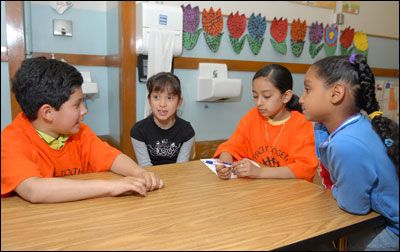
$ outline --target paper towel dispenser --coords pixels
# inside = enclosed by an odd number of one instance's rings
[[[166,30],[171,31],[175,33],[175,41],[173,51],[173,56],[179,56],[182,52],[182,43],[183,21],[183,13],[181,7],[169,6],[165,5],[148,3],[144,2],[136,3],[136,54],[147,54],[149,46],[149,37],[150,31],[155,30]]]
[[[199,63],[199,77],[197,87],[197,101],[218,101],[238,97],[241,95],[241,79],[229,79],[227,75],[227,64],[219,64]]]

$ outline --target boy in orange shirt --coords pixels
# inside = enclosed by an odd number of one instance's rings
[[[41,57],[25,60],[13,79],[12,88],[17,100],[23,111],[2,131],[1,154],[2,165],[1,174],[1,193],[3,197],[15,192],[24,199],[33,203],[47,203],[72,201],[90,198],[109,196],[115,196],[135,192],[145,196],[147,192],[163,187],[163,181],[155,173],[144,171],[133,160],[116,149],[101,141],[89,127],[82,122],[83,118],[87,113],[83,98],[81,86],[83,82],[81,74],[72,66],[60,61]],[[116,180],[75,180],[61,177],[71,175],[104,171],[108,170],[126,177]]]
[[[314,135],[312,123],[307,120],[301,112],[301,106],[298,101],[298,97],[292,93],[293,82],[291,74],[287,68],[277,64],[271,64],[259,70],[253,78],[253,96],[256,106],[247,113],[241,120],[236,130],[229,139],[218,147],[214,156],[219,158],[224,163],[233,163],[231,168],[224,165],[217,165],[216,169],[219,177],[223,179],[230,179],[232,171],[239,177],[262,178],[297,178],[312,181],[318,162],[315,151],[314,142]],[[253,160],[262,165],[256,164]]]

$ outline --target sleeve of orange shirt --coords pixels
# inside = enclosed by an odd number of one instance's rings
[[[294,157],[294,162],[286,165],[288,166],[297,178],[305,179],[309,181],[312,181],[316,169],[318,165],[318,159],[316,158],[313,128],[312,123],[306,122],[301,124],[300,128],[294,129],[296,131],[290,134],[292,138],[290,142],[291,146],[291,151],[290,155]]]
[[[35,154],[29,148],[30,145],[25,145],[22,139],[26,137],[16,134],[9,134],[6,138],[2,133],[1,156],[1,194],[3,195],[8,193],[15,189],[21,182],[30,177],[42,177],[39,167],[37,163],[33,162],[34,158],[31,156]]]

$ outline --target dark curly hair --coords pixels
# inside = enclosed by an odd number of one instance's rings
[[[293,90],[293,79],[291,74],[289,70],[285,67],[281,65],[277,64],[270,64],[257,71],[253,77],[253,81],[258,78],[263,77],[269,80],[276,88],[280,90],[281,94],[283,94],[288,90]],[[291,100],[286,104],[286,108],[290,111],[294,110],[302,113],[302,107],[299,101],[299,97],[293,93]]]
[[[62,104],[66,102],[75,89],[81,86],[83,82],[83,79],[79,71],[74,67],[64,62],[53,59],[47,59],[44,57],[37,57],[24,60],[20,68],[12,79],[12,90],[22,110],[31,121],[37,119],[37,113],[40,107],[45,104],[48,104],[57,110],[59,110]]]
[[[323,79],[328,85],[341,81],[348,83],[352,86],[352,91],[355,98],[356,111],[364,110],[366,113],[370,114],[376,111],[379,111],[380,107],[375,94],[375,79],[370,67],[367,63],[366,57],[361,54],[356,55],[352,55],[351,59],[347,56],[335,56],[327,57],[318,61],[312,65],[316,71],[319,77]],[[397,123],[390,119],[381,115],[377,115],[371,121],[373,127],[384,143],[390,138],[393,142],[391,145],[387,146],[387,153],[394,163],[396,167],[397,175],[399,171],[399,126]]]

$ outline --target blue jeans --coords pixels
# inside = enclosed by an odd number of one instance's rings
[[[376,228],[362,231],[352,234],[348,236],[347,245],[347,250],[352,251],[399,251],[399,237],[396,235],[385,226],[381,226]]]

